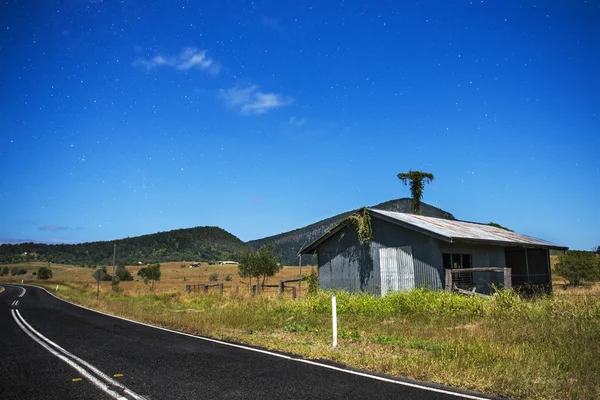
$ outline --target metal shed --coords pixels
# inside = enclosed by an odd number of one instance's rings
[[[445,289],[445,269],[490,267],[511,268],[513,285],[532,285],[543,286],[545,290],[551,290],[551,278],[549,249],[566,251],[567,247],[487,225],[470,222],[451,220],[373,209],[366,209],[371,218],[372,238],[370,242],[360,243],[355,227],[348,220],[344,220],[324,235],[300,250],[300,254],[318,254],[319,286],[328,289],[342,289],[356,292],[360,291],[379,295],[421,287],[433,289]],[[503,286],[502,277],[492,272],[460,272],[457,281],[460,286],[483,293],[490,292],[492,284]]]

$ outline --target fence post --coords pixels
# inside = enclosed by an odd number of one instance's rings
[[[291,286],[292,294],[292,299],[295,300],[296,298],[296,288],[295,286]]]
[[[511,288],[512,286],[512,277],[511,268],[504,268],[504,288],[507,289]]]
[[[235,295],[237,296],[239,293],[239,285],[236,285],[235,288]]]
[[[452,270],[450,269],[446,269],[445,272],[445,290],[448,291],[452,291]]]
[[[185,285],[185,291],[189,294],[191,290],[190,285]]]
[[[224,284],[222,283],[221,282],[219,286],[220,288],[220,294],[222,297],[224,289]]]
[[[204,293],[207,294],[208,292],[208,286],[206,283],[204,286]]]
[[[332,321],[333,341],[333,347],[334,349],[337,345],[337,314],[336,297],[332,295]]]
[[[283,280],[280,280],[278,284],[278,297],[281,298],[283,296],[284,292],[284,284]]]

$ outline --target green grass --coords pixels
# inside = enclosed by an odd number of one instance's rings
[[[95,288],[60,282],[59,295],[74,302],[100,310],[173,329],[256,345],[280,351],[295,353],[308,358],[333,360],[353,367],[422,380],[509,397],[528,399],[600,399],[600,300],[598,296],[546,297],[524,300],[511,291],[504,291],[489,299],[470,297],[439,291],[419,290],[377,298],[371,296],[337,292],[339,348],[331,349],[331,293],[322,292],[315,296],[295,301],[243,296],[191,295],[179,292],[137,296],[106,292],[96,301]],[[56,281],[47,287],[54,289]]]

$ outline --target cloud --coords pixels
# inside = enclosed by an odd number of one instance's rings
[[[220,70],[220,66],[212,59],[206,55],[207,51],[205,50],[199,50],[196,48],[190,47],[182,50],[179,55],[173,56],[157,55],[149,59],[140,58],[134,61],[133,65],[145,67],[148,71],[156,68],[165,66],[185,71],[195,68],[204,70],[213,74],[217,74]]]
[[[282,107],[290,104],[294,99],[274,93],[265,93],[260,91],[257,85],[251,85],[243,88],[236,86],[232,88],[224,90],[220,90],[220,96],[227,106],[236,109],[241,113],[245,115],[255,115],[262,114],[270,110]]]
[[[301,126],[305,125],[306,121],[306,118],[301,118],[294,116],[293,116],[289,118],[288,122],[292,125],[300,127]]]
[[[44,225],[39,227],[39,230],[52,232],[68,230],[71,228],[64,226],[48,225]]]

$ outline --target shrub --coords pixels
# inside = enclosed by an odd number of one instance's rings
[[[227,274],[225,278],[225,281],[232,281],[232,276],[229,274]]]
[[[12,276],[14,276],[18,275],[19,271],[19,267],[15,267],[17,266],[13,267],[12,267],[10,271]]]
[[[307,278],[308,286],[308,295],[311,296],[317,294],[319,286],[318,285],[318,277],[316,273],[315,274],[315,270],[313,267],[310,274]]]
[[[218,273],[216,272],[209,274],[209,281],[218,281]]]
[[[119,265],[116,269],[115,273],[116,277],[119,281],[133,281],[133,277],[129,271],[123,266]]]
[[[570,285],[576,286],[579,285],[585,281],[596,281],[600,280],[600,261],[597,255],[593,253],[585,251],[568,251],[567,254],[559,255],[559,261],[556,267],[556,272],[567,280],[568,280]]]
[[[0,272],[0,276],[5,276],[9,275],[10,271],[10,270],[6,265],[5,268],[4,266]]]
[[[38,278],[43,280],[50,279],[53,277],[53,273],[51,269],[47,267],[40,267],[37,272],[37,274]]]

